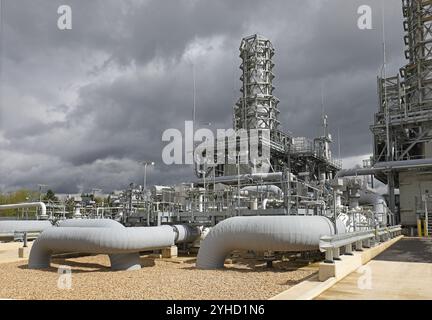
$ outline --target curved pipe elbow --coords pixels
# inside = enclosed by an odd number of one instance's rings
[[[29,258],[29,269],[36,269],[45,268],[49,267],[52,254],[58,252],[79,252],[99,254],[118,255],[129,255],[131,263],[135,265],[137,256],[140,251],[153,250],[174,245],[175,239],[175,233],[172,227],[168,226],[162,226],[159,227],[117,228],[114,233],[112,228],[84,228],[80,227],[52,228],[46,230],[37,238],[32,247]],[[124,256],[117,256],[117,261],[124,261],[117,263],[125,265]]]
[[[41,216],[45,216],[47,215],[46,212],[46,207],[45,203],[41,202],[38,203],[41,208]]]
[[[279,251],[305,251],[318,250],[321,236],[336,234],[333,223],[328,218],[320,216],[256,216],[254,217],[237,217],[226,219],[215,226],[210,232],[203,242],[201,246],[198,254],[196,266],[200,269],[214,269],[223,268],[225,259],[228,254],[234,250]],[[345,229],[344,225],[338,221],[337,229],[339,233],[344,233]]]
[[[41,209],[41,216],[46,216],[46,207],[45,203],[41,202],[30,202],[28,203],[8,204],[4,205],[0,205],[0,210],[17,209],[21,208],[25,208],[40,207]]]

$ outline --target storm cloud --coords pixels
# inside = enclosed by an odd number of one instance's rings
[[[169,1],[145,0],[3,0],[1,9],[0,74],[0,191],[6,191],[24,187],[35,189],[38,184],[46,184],[58,192],[88,191],[97,186],[106,192],[126,187],[130,182],[141,183],[143,174],[142,160],[153,161],[157,164],[148,174],[148,184],[168,184],[195,179],[189,166],[163,166],[161,156],[164,145],[161,139],[163,131],[169,128],[182,129],[185,120],[191,120],[193,95],[192,64],[196,72],[197,124],[211,123],[211,128],[229,128],[232,124],[232,108],[240,94],[239,45],[242,37],[258,32],[272,40],[275,50],[275,94],[280,100],[280,118],[283,129],[297,136],[314,136],[320,133],[321,89],[324,93],[324,108],[329,117],[330,128],[336,141],[338,129],[340,133],[341,156],[351,165],[372,151],[372,137],[368,128],[377,109],[376,80],[382,64],[381,1],[331,0],[280,0],[266,1],[244,0],[176,0]],[[404,63],[401,1],[384,0],[389,74],[395,74]],[[373,12],[373,30],[359,30],[357,26],[357,8],[364,4],[371,5]],[[57,27],[57,8],[65,3],[72,8],[72,30],[61,31]],[[336,157],[338,147],[333,147]]]

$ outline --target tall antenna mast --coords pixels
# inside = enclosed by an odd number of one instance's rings
[[[322,112],[322,116],[324,116],[324,88],[322,83],[321,86],[321,104]]]
[[[321,85],[321,104],[322,118],[322,122],[324,134],[324,137],[327,137],[327,121],[325,113],[324,100],[324,87],[322,83]]]
[[[196,64],[192,63],[193,82],[193,125],[195,125],[196,117],[196,80],[195,69],[195,65]]]

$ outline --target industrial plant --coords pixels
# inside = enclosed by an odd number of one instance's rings
[[[127,189],[110,194],[108,203],[101,204],[91,200],[73,196],[59,201],[41,201],[0,205],[0,210],[16,210],[15,219],[0,220],[0,240],[6,244],[16,243],[26,271],[47,270],[53,274],[52,261],[66,257],[78,257],[105,255],[109,258],[110,273],[125,272],[132,277],[137,270],[147,271],[142,262],[143,256],[159,259],[185,259],[190,262],[190,279],[203,270],[236,269],[236,262],[263,264],[262,268],[271,273],[279,264],[291,261],[308,261],[306,265],[316,264],[316,283],[341,280],[404,237],[428,237],[432,230],[432,2],[420,0],[402,0],[407,64],[401,68],[399,75],[387,77],[386,71],[377,78],[378,108],[370,127],[373,156],[365,161],[362,168],[342,169],[342,162],[332,151],[331,119],[323,112],[316,117],[321,121],[320,136],[302,137],[288,131],[280,120],[279,100],[273,82],[278,70],[273,60],[274,55],[280,53],[266,36],[255,34],[244,37],[240,43],[240,95],[232,110],[232,135],[209,145],[194,146],[194,154],[201,158],[192,166],[190,180],[181,184],[148,186],[131,184]],[[308,298],[298,290],[306,276],[299,284],[265,298],[285,299]],[[250,155],[252,150],[241,147],[245,139],[252,145],[251,139],[258,143],[259,157],[240,162],[242,154]],[[377,183],[384,184],[388,192],[381,194],[374,188]],[[144,163],[146,168],[154,163]]]

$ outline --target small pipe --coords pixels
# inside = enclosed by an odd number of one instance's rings
[[[45,203],[41,202],[31,202],[29,203],[9,204],[4,205],[0,205],[0,211],[5,210],[13,209],[26,208],[40,207],[41,209],[41,213],[40,217],[47,217],[46,211],[46,207]]]
[[[36,233],[41,232],[46,229],[52,227],[51,222],[46,220],[42,221],[34,220],[5,220],[0,222],[0,234],[12,234],[16,232],[23,232]]]
[[[267,198],[263,200],[262,204],[262,208],[264,211],[267,207],[267,203],[269,199],[267,199]]]
[[[270,181],[278,181],[282,178],[282,174],[281,172],[278,172],[274,173],[261,173],[247,174],[231,176],[216,177],[214,180],[215,183],[236,184],[237,184],[239,180],[242,181],[253,181],[257,180]],[[203,184],[203,180],[201,180],[196,183],[199,184]]]

